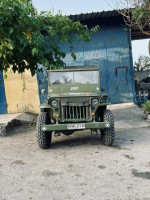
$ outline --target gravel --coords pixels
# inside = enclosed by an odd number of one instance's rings
[[[9,136],[0,138],[0,200],[50,200],[75,200],[82,199],[94,200],[92,199],[101,200],[150,200],[150,145],[150,123],[144,121],[138,111],[134,112],[137,108],[126,108],[113,111],[116,123],[116,137],[114,145],[111,147],[102,146],[100,135],[96,136],[91,135],[89,131],[77,132],[70,136],[53,137],[51,149],[45,150],[39,149],[36,142],[35,134],[36,128],[32,125],[19,125],[15,127],[9,132]]]

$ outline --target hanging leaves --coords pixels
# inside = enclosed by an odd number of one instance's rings
[[[26,0],[1,0],[0,3],[0,71],[6,71],[11,65],[14,72],[18,71],[20,73],[24,72],[25,69],[29,69],[32,75],[34,75],[37,69],[37,63],[41,64],[49,68],[49,69],[55,66],[56,68],[64,65],[63,58],[65,57],[65,53],[60,49],[60,43],[66,42],[70,44],[70,51],[73,58],[76,59],[76,57],[73,52],[72,39],[72,35],[74,35],[76,39],[84,41],[90,41],[91,37],[91,33],[98,31],[98,26],[89,31],[87,26],[83,25],[79,22],[75,22],[71,21],[68,17],[62,15],[60,12],[55,16],[52,11],[38,13],[36,9],[32,7],[31,3]]]

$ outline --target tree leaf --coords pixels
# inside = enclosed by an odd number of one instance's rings
[[[1,60],[0,65],[0,71],[6,70],[13,65],[12,71],[22,73],[26,69],[30,70],[32,75],[34,75],[37,69],[37,63],[38,63],[49,68],[59,68],[65,65],[64,60],[66,53],[60,49],[60,44],[65,42],[69,43],[71,56],[76,60],[75,50],[72,44],[73,38],[84,41],[89,41],[91,37],[91,32],[87,26],[83,25],[79,22],[74,22],[67,17],[63,16],[61,12],[55,15],[53,11],[44,11],[39,14],[36,9],[32,7],[31,3],[28,3],[28,0],[1,0],[0,12],[0,56]],[[95,32],[99,29],[95,26]]]

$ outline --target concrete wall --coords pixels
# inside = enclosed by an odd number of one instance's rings
[[[147,77],[149,74],[150,76],[150,70],[148,70],[146,71],[134,72],[134,74],[138,79],[140,81]]]
[[[38,87],[37,83],[37,79],[36,74],[33,78],[31,75],[29,70],[28,72],[27,69],[24,74],[23,72],[23,104],[24,112],[39,113],[40,111],[40,107],[39,109],[40,104],[39,97]]]
[[[37,80],[36,76],[32,77],[30,74],[30,72],[26,70],[25,72],[21,74],[16,73],[14,74],[10,69],[7,74],[8,77],[5,81],[4,79],[5,89],[6,99],[7,105],[7,109],[8,113],[27,112],[35,113],[39,113],[40,112],[39,105],[40,105],[38,91]]]

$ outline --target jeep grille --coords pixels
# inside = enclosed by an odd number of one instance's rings
[[[87,121],[91,120],[91,107],[89,106],[77,106],[63,105],[62,108],[62,120],[68,121],[66,120],[74,121],[78,121],[82,120],[83,121]]]

